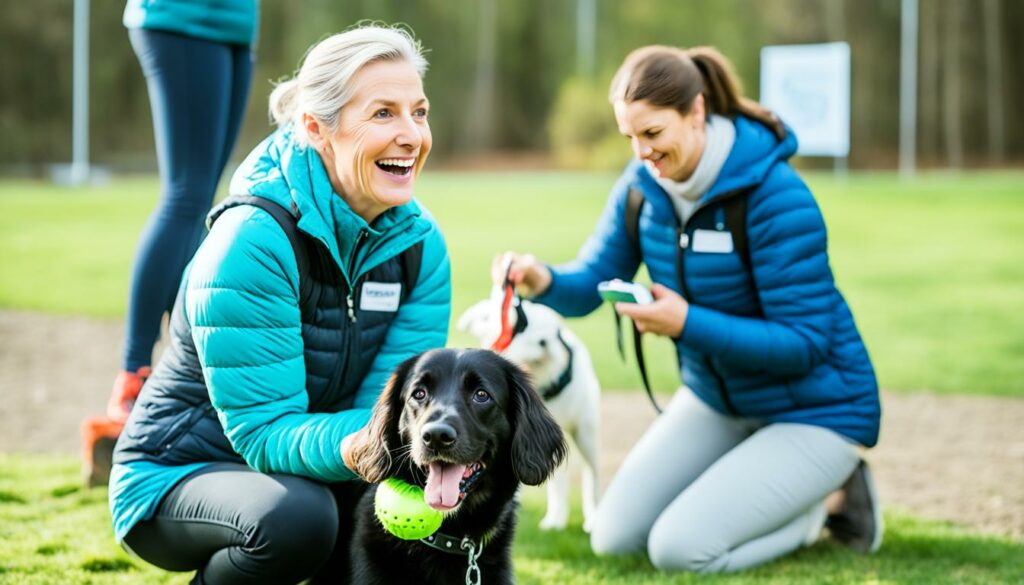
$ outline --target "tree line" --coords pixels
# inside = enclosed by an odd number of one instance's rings
[[[257,63],[237,159],[270,131],[265,102],[273,81],[292,74],[310,43],[367,19],[407,24],[429,50],[426,89],[431,101],[436,154],[443,159],[498,151],[508,156],[551,149],[552,114],[561,94],[582,80],[600,94],[624,56],[633,48],[644,44],[715,45],[732,59],[749,95],[757,97],[759,51],[764,45],[844,41],[852,46],[851,168],[895,168],[898,148],[898,117],[900,4],[899,0],[594,0],[594,43],[583,60],[578,53],[579,0],[262,0]],[[918,159],[923,166],[954,167],[1017,164],[1024,160],[1024,121],[1014,106],[1024,86],[1024,3],[1013,0],[919,0]],[[0,8],[0,172],[41,172],[50,163],[71,160],[72,0],[35,0],[31,2],[4,2]],[[154,166],[151,120],[144,79],[120,21],[125,0],[91,0],[90,147],[93,161],[119,169],[151,170]],[[598,123],[611,124],[611,108],[586,113]]]

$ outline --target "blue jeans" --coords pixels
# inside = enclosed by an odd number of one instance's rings
[[[147,81],[161,181],[161,196],[140,237],[131,273],[125,349],[123,367],[132,371],[150,363],[163,314],[171,310],[184,267],[196,250],[204,233],[204,218],[212,203],[217,184],[234,146],[244,115],[253,67],[253,54],[248,46],[221,44],[157,30],[129,29],[129,36]]]

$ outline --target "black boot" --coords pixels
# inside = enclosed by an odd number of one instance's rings
[[[871,474],[865,461],[861,460],[854,472],[842,487],[845,497],[843,509],[839,512],[828,516],[826,525],[835,539],[857,552],[865,554],[876,552],[881,545],[884,526],[877,494]]]

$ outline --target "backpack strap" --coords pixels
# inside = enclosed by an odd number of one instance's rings
[[[407,299],[415,287],[419,277],[422,261],[424,242],[421,240],[401,253],[399,258],[402,268],[402,293],[405,299]]]
[[[642,191],[632,186],[627,195],[626,205],[624,218],[627,235],[633,249],[641,256],[641,251],[639,233],[639,227],[640,211],[643,205],[645,199]]]
[[[308,248],[297,228],[297,211],[293,213],[271,199],[245,194],[247,195],[233,195],[226,199],[211,212],[206,226],[211,229],[213,224],[220,216],[227,209],[241,205],[248,205],[259,208],[266,212],[277,222],[290,242],[296,261],[299,278],[300,290],[299,304],[300,308],[308,305],[304,301],[311,295],[312,287],[308,276],[310,272],[310,260]],[[305,313],[302,317],[309,317]]]
[[[752,272],[752,267],[747,230],[747,204],[749,191],[745,191],[729,198],[724,206],[724,211],[726,224],[730,231],[732,236],[734,248],[748,272]]]
[[[309,278],[312,269],[310,249],[297,227],[298,209],[289,210],[269,199],[250,195],[233,195],[226,199],[211,211],[207,224],[208,229],[229,208],[241,205],[249,205],[264,210],[277,222],[287,237],[293,249],[299,274],[300,292],[299,304],[300,308],[309,306],[307,301],[312,294],[312,282]],[[423,250],[423,243],[421,240],[401,253],[399,259],[402,269],[402,291],[407,298],[414,288],[418,279],[422,262]],[[331,277],[336,271],[329,270],[329,261],[318,253],[317,258],[320,262],[315,271],[323,278]],[[303,313],[304,320],[309,320],[310,316]]]
[[[747,203],[749,191],[745,191],[728,198],[724,206],[724,212],[727,225],[732,235],[734,247],[742,262],[748,271],[752,271],[752,264],[747,233]],[[634,250],[640,253],[639,225],[640,211],[645,199],[643,194],[638,188],[631,188],[628,192],[624,217],[627,236]]]

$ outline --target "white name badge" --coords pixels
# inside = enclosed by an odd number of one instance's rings
[[[393,283],[369,282],[363,284],[360,300],[360,310],[367,311],[394,312],[398,310],[401,290],[401,283]]]
[[[731,232],[723,231],[697,229],[693,231],[692,248],[693,252],[716,253],[731,253],[734,249],[734,245]]]

